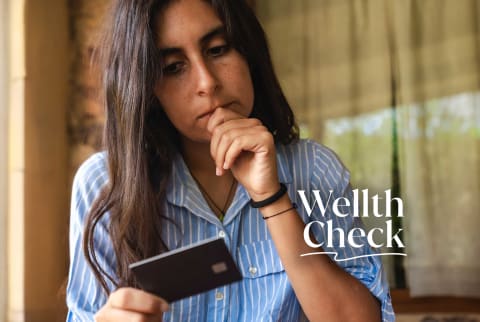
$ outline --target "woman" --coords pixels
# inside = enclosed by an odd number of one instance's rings
[[[82,165],[74,179],[70,236],[71,264],[67,291],[68,321],[217,321],[299,321],[304,313],[310,321],[391,321],[394,317],[380,262],[376,257],[341,262],[342,268],[326,255],[300,257],[311,250],[302,238],[306,221],[327,220],[315,211],[310,218],[302,208],[294,208],[297,190],[320,190],[327,200],[327,191],[333,190],[333,197],[351,196],[348,173],[332,152],[315,142],[299,140],[293,115],[274,74],[262,28],[247,5],[241,0],[179,0],[175,1],[117,0],[107,38],[104,42],[104,83],[107,118],[105,136],[106,152],[94,155]],[[127,266],[132,262],[218,235],[224,238],[244,277],[242,281],[169,304],[162,299],[135,288],[136,282]],[[328,209],[326,214],[337,226],[347,230],[360,224],[351,217],[336,219]],[[343,255],[372,253],[368,247],[357,248],[336,249]],[[314,236],[319,242],[324,237],[318,230]]]

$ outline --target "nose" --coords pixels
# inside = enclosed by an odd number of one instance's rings
[[[208,64],[205,60],[199,59],[195,65],[196,75],[197,73],[197,94],[200,96],[207,96],[213,94],[217,90],[219,86],[219,82],[215,74],[214,69],[210,66]]]

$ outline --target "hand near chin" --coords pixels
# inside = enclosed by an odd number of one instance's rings
[[[222,108],[218,108],[212,115],[208,123],[207,128],[212,134],[210,146],[210,151],[216,165],[217,170],[217,175],[222,175],[224,171],[230,169],[235,178],[244,186],[252,199],[257,200],[263,200],[278,191],[279,185],[276,163],[276,154],[274,140],[272,135],[264,125],[257,119],[251,118],[247,118],[229,109]]]

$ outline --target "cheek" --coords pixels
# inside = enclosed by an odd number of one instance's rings
[[[155,95],[159,101],[166,115],[176,128],[182,127],[182,121],[185,118],[181,116],[184,115],[186,111],[182,111],[181,107],[186,106],[183,102],[182,94],[177,90],[172,90],[168,87],[163,84],[161,86],[157,85],[154,90]]]
[[[171,83],[172,82],[167,82],[156,86],[154,90],[154,93],[163,108],[169,117],[179,113],[178,112],[179,110],[181,113],[181,107],[185,105],[185,93],[181,92],[182,87]]]
[[[170,87],[167,82],[163,82],[162,84],[158,84],[155,86],[154,93],[157,98],[162,106],[167,110],[169,105],[175,104],[176,99],[176,95],[171,93],[177,93],[176,91],[172,91],[171,85]]]
[[[250,73],[249,74],[248,68],[247,70],[243,77],[243,91],[245,94],[244,98],[245,102],[245,104],[248,108],[248,115],[250,115],[253,109],[254,99],[254,91],[253,84]]]
[[[244,106],[248,108],[247,115],[249,115],[253,109],[254,95],[253,83],[251,77],[249,69],[247,64],[242,60],[236,67],[232,76],[232,80],[236,85],[236,92],[241,94],[240,98]]]

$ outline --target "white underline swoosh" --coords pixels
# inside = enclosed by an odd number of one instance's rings
[[[310,253],[301,254],[300,257],[316,255],[331,254],[335,255],[334,260],[338,262],[350,260],[354,259],[367,257],[384,256],[390,255],[395,256],[407,256],[407,254],[405,253],[385,253],[371,254],[355,256],[347,258],[342,259],[338,259],[337,256],[338,256],[338,252],[314,252]]]

